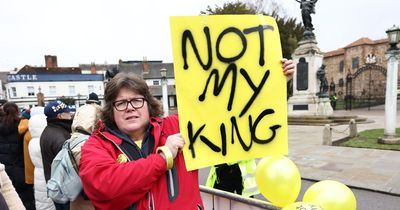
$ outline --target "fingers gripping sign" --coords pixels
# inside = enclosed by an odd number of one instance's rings
[[[165,144],[171,152],[174,158],[175,158],[180,149],[182,149],[185,143],[185,142],[181,134],[180,133],[176,133],[178,134],[175,134],[168,136]]]

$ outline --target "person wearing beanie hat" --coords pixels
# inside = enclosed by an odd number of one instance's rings
[[[30,118],[30,110],[26,110],[22,112],[21,115],[22,118],[27,119],[29,120]]]
[[[52,101],[47,104],[44,109],[44,113],[47,117],[47,125],[43,131],[40,137],[40,146],[43,163],[44,174],[46,183],[50,179],[51,175],[51,165],[53,160],[58,153],[61,149],[65,141],[71,137],[71,128],[72,122],[70,110],[66,104],[59,100],[55,101]],[[69,209],[69,203],[65,204],[59,204],[54,202],[56,209]]]
[[[98,95],[96,93],[92,92],[93,93],[90,93],[87,102],[86,100],[86,104],[92,104],[94,103],[100,105],[100,100],[99,102]]]

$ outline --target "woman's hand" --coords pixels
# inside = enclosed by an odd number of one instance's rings
[[[178,134],[175,134],[168,136],[166,141],[165,146],[167,146],[171,152],[173,156],[173,158],[175,158],[179,150],[182,149],[185,143],[183,138],[180,133],[176,133]]]
[[[292,79],[293,78],[294,70],[295,72],[293,60],[289,60],[285,58],[284,58],[281,60],[284,74],[286,76],[286,80],[288,81]]]

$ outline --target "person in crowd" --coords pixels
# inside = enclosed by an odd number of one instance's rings
[[[97,128],[98,122],[100,119],[101,111],[101,107],[96,103],[91,104],[86,104],[78,108],[73,120],[72,127],[71,141],[75,140],[83,135],[89,135]],[[71,210],[79,209],[80,210],[95,210],[89,199],[86,198],[86,196],[79,196],[75,201],[71,202],[70,206]],[[86,142],[82,142],[73,148],[72,152],[76,162],[79,166],[81,155],[81,147]]]
[[[211,187],[229,192],[235,193],[241,195],[245,197],[255,197],[253,196],[259,193],[255,179],[256,165],[255,159],[251,159],[247,160],[240,161],[236,163],[229,163],[221,164],[211,167],[210,170],[209,175],[206,182],[206,186]],[[290,84],[293,77],[294,71],[294,65],[292,60],[282,59],[283,74],[285,75],[288,85]]]
[[[20,122],[19,112],[19,108],[15,103],[11,102],[6,102],[3,106],[3,113],[0,119],[0,162],[5,165],[5,170],[9,176],[18,194],[22,200],[24,205],[26,209],[35,209],[33,193],[32,186],[25,183],[24,163],[23,152],[23,140],[18,131],[18,126]]]
[[[24,210],[26,209],[16,191],[10,179],[5,170],[5,166],[4,165],[0,163],[0,209],[3,210]]]
[[[30,109],[25,109],[21,114],[21,119],[18,128],[19,133],[23,136],[23,144],[24,158],[25,178],[25,183],[31,185],[32,187],[32,194],[33,192],[33,180],[34,166],[29,155],[28,148],[29,143],[31,139],[31,133],[30,133],[28,125],[30,117],[31,117],[30,113]]]
[[[66,104],[59,100],[57,100],[48,103],[45,107],[44,112],[47,118],[47,125],[42,133],[40,137],[40,146],[43,163],[44,172],[46,183],[50,179],[51,175],[51,165],[53,160],[58,153],[61,149],[65,141],[70,138],[71,134],[71,130],[72,118],[70,110]],[[63,204],[54,203],[56,210],[69,210],[69,203]]]
[[[1,115],[2,107],[2,106],[8,101],[4,99],[0,99],[0,113]]]
[[[34,165],[34,193],[36,210],[56,210],[52,201],[47,195],[47,190],[46,183],[44,175],[43,163],[40,146],[40,137],[43,131],[47,125],[46,115],[44,113],[44,107],[39,106],[31,108],[31,117],[28,124],[32,139],[29,143],[28,148],[29,154]]]
[[[160,102],[152,96],[145,81],[133,73],[119,73],[108,82],[105,91],[105,104],[103,108],[100,128],[93,132],[91,136],[82,147],[79,171],[84,190],[96,209],[111,209],[115,210],[124,209],[160,209],[191,210],[204,209],[200,195],[197,170],[187,171],[181,150],[185,142],[179,132],[178,118],[176,114],[161,119],[160,117],[163,113]]]
[[[86,104],[95,104],[100,105],[100,100],[99,102],[98,95],[96,93],[92,92],[93,93],[90,93],[87,102],[86,100]]]
[[[330,102],[331,100],[331,105],[333,110],[336,110],[336,106],[337,98],[336,93],[334,93],[331,95]]]

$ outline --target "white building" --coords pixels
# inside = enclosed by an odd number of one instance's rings
[[[98,95],[100,100],[103,99],[104,91],[104,77],[100,74],[9,74],[7,80],[6,88],[7,92],[7,100],[16,103],[19,107],[24,107],[28,106],[32,107],[38,104],[37,94],[40,92],[43,93],[45,103],[61,97],[76,99],[76,105],[80,104],[84,104],[89,93],[93,92]]]
[[[43,96],[43,101],[45,104],[50,101],[60,98],[64,98],[68,100],[70,105],[76,107],[85,103],[90,93],[93,92],[97,94],[101,102],[104,96],[104,75],[96,72],[88,72],[88,74],[82,74],[82,70],[80,68],[72,67],[57,67],[57,57],[55,56],[45,55],[46,67],[34,67],[27,65],[22,68],[18,71],[11,73],[7,75],[6,92],[6,99],[17,104],[20,107],[32,107],[38,105],[39,98],[38,94]]]

